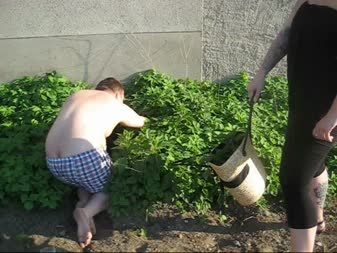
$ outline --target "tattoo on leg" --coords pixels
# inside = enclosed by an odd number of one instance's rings
[[[324,204],[327,193],[328,188],[328,184],[327,182],[325,183],[319,184],[314,190],[315,195],[316,199],[316,203],[318,207],[322,209],[324,208]]]

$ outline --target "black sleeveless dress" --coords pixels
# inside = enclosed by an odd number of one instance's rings
[[[309,110],[320,118],[326,114],[337,94],[337,10],[325,6],[311,5],[305,2],[300,8],[295,16],[291,27],[289,40],[287,57],[288,67],[289,95],[289,102],[290,110],[298,110],[303,113]]]
[[[337,140],[337,134],[336,127],[332,132],[334,139],[334,143],[318,140],[312,136],[312,131],[317,123],[329,110],[337,94],[337,10],[325,6],[311,5],[306,2],[298,9],[291,25],[288,45],[287,58],[288,65],[289,105],[288,126],[284,145],[280,170],[280,181],[285,201],[289,227],[297,229],[307,229],[317,225],[317,210],[316,205],[311,196],[313,178],[320,175],[325,170],[325,159]]]

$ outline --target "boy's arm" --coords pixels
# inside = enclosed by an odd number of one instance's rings
[[[143,127],[145,122],[148,119],[144,117],[137,114],[133,109],[128,106],[124,104],[122,106],[122,109],[120,113],[121,121],[120,119],[120,124],[125,126],[138,128]]]

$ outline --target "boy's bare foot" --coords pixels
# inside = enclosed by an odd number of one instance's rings
[[[79,245],[83,248],[84,248],[90,244],[92,238],[92,234],[90,226],[90,222],[88,218],[83,209],[84,208],[76,208],[73,213],[74,218],[78,226],[78,230],[77,233]]]
[[[96,233],[96,227],[94,221],[94,220],[95,219],[91,218],[90,217],[89,222],[90,229],[93,235],[97,234]]]
[[[89,221],[90,228],[93,235],[97,234],[96,233],[96,228],[93,218],[90,218]],[[78,201],[76,205],[76,208],[84,208],[87,203],[87,202],[82,201]]]

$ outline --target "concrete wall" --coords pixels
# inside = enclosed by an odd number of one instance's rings
[[[204,0],[203,15],[203,45],[202,78],[207,80],[220,81],[227,79],[241,71],[246,71],[251,74],[255,73],[262,61],[272,41],[288,17],[296,1],[294,0]],[[285,75],[285,59],[273,70],[272,74]]]
[[[105,77],[112,76],[122,80],[139,71],[154,68],[177,77],[185,77],[215,81],[224,80],[241,71],[255,72],[271,42],[289,14],[296,0],[142,0],[0,0],[0,84],[25,75],[40,74],[54,70],[66,75],[75,80],[83,80],[93,84]],[[274,73],[285,74],[284,62],[276,68]]]
[[[93,84],[105,77],[110,76],[123,80],[134,73],[151,68],[166,72],[176,77],[188,77],[200,79],[201,75],[201,56],[202,0],[100,0],[0,0],[0,82],[5,82],[24,75],[39,74],[54,70],[66,75],[75,80],[83,80]]]

